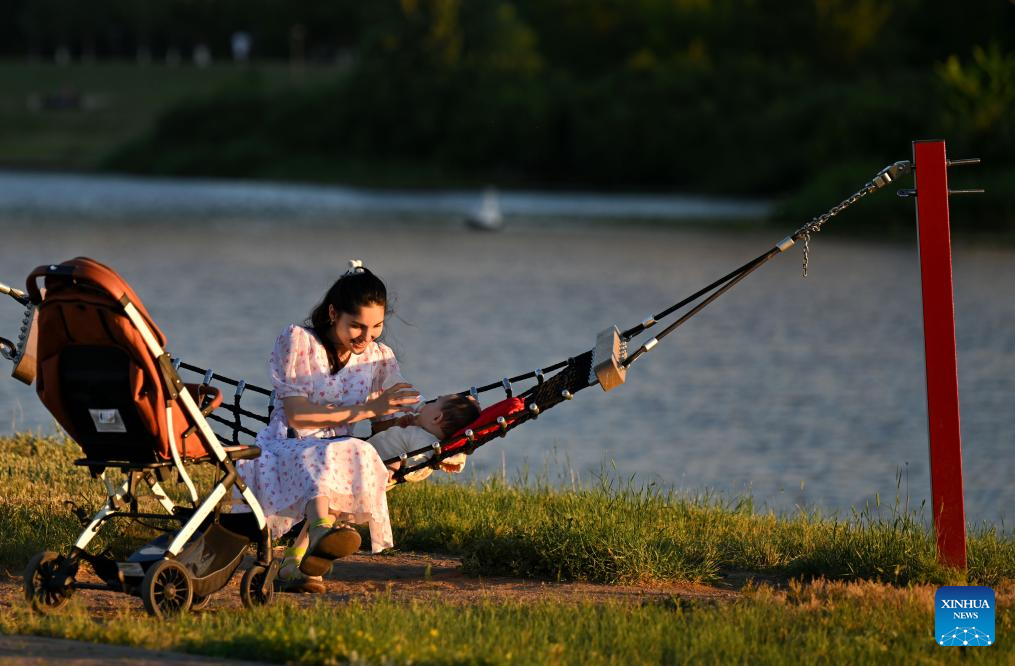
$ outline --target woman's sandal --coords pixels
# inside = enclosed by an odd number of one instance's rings
[[[299,570],[308,576],[322,576],[330,570],[334,560],[347,556],[358,551],[361,544],[361,538],[357,530],[347,525],[341,525],[331,528],[311,528],[310,542],[307,554],[301,561],[299,565]]]

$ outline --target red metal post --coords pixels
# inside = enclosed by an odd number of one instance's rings
[[[956,344],[949,219],[949,195],[945,143],[941,141],[914,141],[914,162],[916,174],[917,213],[923,301],[933,519],[937,538],[939,561],[946,566],[966,568],[966,529],[965,525]]]

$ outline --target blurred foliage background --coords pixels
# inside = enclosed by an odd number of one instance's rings
[[[838,201],[888,162],[909,158],[912,138],[945,138],[952,157],[982,156],[985,166],[953,173],[958,185],[988,187],[988,195],[963,199],[964,215],[986,230],[1015,229],[1015,4],[1010,0],[960,3],[948,0],[807,0],[787,3],[770,0],[294,0],[6,0],[8,21],[1,22],[0,165],[166,174],[272,178],[408,186],[468,186],[491,182],[505,186],[694,192],[778,198],[777,218],[806,218]],[[899,203],[883,197],[864,216],[872,225],[894,217]]]

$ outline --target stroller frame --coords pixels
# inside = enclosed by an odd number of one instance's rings
[[[204,607],[212,594],[226,585],[239,566],[250,543],[257,544],[257,559],[241,579],[240,596],[246,607],[270,603],[279,562],[273,558],[270,534],[261,504],[239,474],[233,461],[260,456],[257,446],[223,446],[205,418],[223,402],[219,389],[208,385],[184,385],[143,308],[115,272],[93,260],[78,258],[62,264],[39,267],[28,278],[28,293],[33,305],[44,309],[43,294],[35,281],[42,276],[73,285],[94,283],[115,302],[141,338],[156,370],[151,380],[160,384],[164,412],[155,439],[167,439],[168,456],[138,449],[138,456],[91,456],[74,461],[105,484],[106,503],[91,517],[82,509],[73,509],[84,528],[66,556],[47,550],[35,556],[26,569],[23,582],[26,598],[34,609],[43,613],[66,604],[75,589],[103,589],[141,596],[148,612],[157,617]],[[160,528],[165,534],[146,544],[124,561],[117,561],[106,553],[90,554],[87,547],[107,521],[116,518],[169,520],[180,524],[178,531]],[[202,500],[186,467],[195,464],[213,464],[219,473],[211,490]],[[103,418],[112,418],[110,428],[128,438],[129,419],[114,410],[88,410],[100,432]],[[186,489],[191,506],[177,505],[161,485],[174,471]],[[138,498],[142,481],[166,513],[139,512]],[[75,581],[81,561],[88,562],[104,585]],[[55,410],[44,400],[72,436],[71,422],[62,404]],[[238,491],[240,502],[250,507],[250,512],[231,513],[233,488]],[[126,478],[117,485],[106,473],[109,468],[120,468]],[[187,439],[194,434],[198,441],[187,456]],[[180,434],[179,419],[181,412],[190,426]],[[115,303],[107,302],[100,304],[108,310]],[[103,450],[99,444],[92,444],[92,451]]]

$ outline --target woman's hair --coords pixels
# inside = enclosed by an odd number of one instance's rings
[[[470,398],[455,394],[444,396],[441,407],[443,418],[441,422],[443,438],[447,438],[459,430],[467,426],[479,417],[480,410],[476,402]]]
[[[337,279],[327,292],[322,302],[312,310],[304,325],[311,328],[326,350],[331,374],[337,373],[340,368],[335,348],[328,338],[328,332],[332,324],[329,313],[330,305],[339,316],[343,313],[356,316],[364,306],[379,305],[387,308],[388,301],[386,288],[383,281],[366,268],[359,267],[349,271]]]

